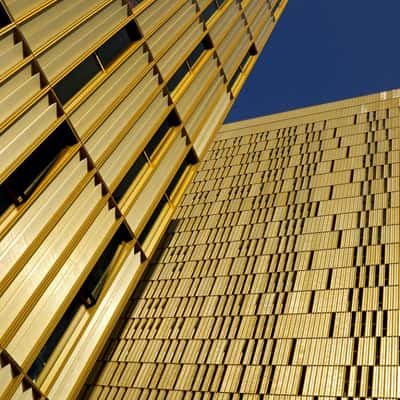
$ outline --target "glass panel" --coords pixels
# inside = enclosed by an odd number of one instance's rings
[[[13,197],[14,204],[21,204],[27,200],[55,162],[64,148],[77,142],[66,122],[64,122],[10,175],[4,183],[4,185],[8,191]]]
[[[245,56],[240,65],[241,69],[243,70],[248,61],[250,57],[250,53],[248,51]]]
[[[134,163],[122,180],[113,193],[113,197],[118,203],[122,198],[140,172],[147,163],[146,159],[142,153]]]
[[[233,86],[237,80],[240,75],[241,71],[240,66],[236,71],[234,75],[231,79],[229,83],[228,84],[228,90],[231,90]]]
[[[0,3],[0,28],[1,28],[10,24],[11,22],[10,17],[9,19],[8,15],[2,5]]]
[[[12,199],[10,195],[6,189],[3,185],[0,185],[0,217],[13,203]]]
[[[124,237],[120,228],[115,234],[103,252],[85,281],[80,291],[80,296],[86,307],[90,307],[94,305],[99,297],[109,271],[109,268],[120,246],[124,241]]]
[[[189,56],[187,60],[191,68],[193,66],[200,57],[202,54],[206,49],[202,41],[193,51]]]
[[[213,15],[217,10],[218,9],[217,5],[214,1],[203,11],[202,16],[204,21],[207,22]]]
[[[158,218],[161,213],[164,206],[168,203],[167,199],[163,196],[157,206],[143,230],[138,239],[140,243],[144,244],[143,243],[146,239],[151,230]]]
[[[99,48],[96,52],[104,66],[108,66],[110,64],[124,51],[130,46],[132,42],[140,39],[140,34],[135,24],[131,22],[131,24],[125,27],[113,36]]]
[[[62,338],[79,309],[81,303],[77,297],[72,302],[59,322],[51,335],[30,368],[27,374],[34,380],[36,380],[47,363],[54,350]]]
[[[176,173],[174,177],[171,182],[166,191],[166,193],[170,198],[173,192],[176,188],[180,180],[187,168],[189,164],[186,158]]]
[[[127,0],[127,2],[132,8],[137,5],[143,2],[143,0]]]
[[[168,119],[166,119],[162,124],[155,134],[153,136],[150,141],[147,145],[145,149],[146,155],[150,158],[152,157],[155,151],[168,131],[171,127],[171,125]]]
[[[170,93],[172,93],[189,71],[189,69],[185,61],[177,71],[167,83],[167,87]]]
[[[83,303],[87,306],[94,305],[100,293],[107,276],[108,269],[111,264],[120,245],[126,241],[127,235],[121,227],[115,234],[93,268],[91,272],[85,281],[81,289],[75,297],[42,349],[27,374],[34,380],[38,378],[56,348],[60,342]]]
[[[66,76],[57,84],[55,85],[54,89],[61,103],[65,104],[69,100],[77,93],[97,74],[101,71],[100,65],[93,54],[87,58]]]

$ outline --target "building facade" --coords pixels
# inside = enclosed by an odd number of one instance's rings
[[[0,398],[75,398],[146,266],[196,168],[269,37],[285,5],[286,0],[93,0],[0,0]]]
[[[288,112],[227,125],[222,128],[205,157],[173,218],[169,228],[111,337],[82,393],[82,398],[175,399],[308,399],[400,399],[399,283],[400,219],[400,94],[398,90]]]

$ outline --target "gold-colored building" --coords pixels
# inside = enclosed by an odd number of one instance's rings
[[[0,0],[0,398],[27,399],[37,398],[66,399],[76,397],[155,249],[188,183],[270,35],[286,4],[286,0],[91,0]]]
[[[396,90],[225,125],[218,134],[175,213],[165,236],[99,359],[82,393],[82,398],[117,399],[221,399],[225,400],[288,399],[400,399],[399,291],[400,212],[400,91]]]

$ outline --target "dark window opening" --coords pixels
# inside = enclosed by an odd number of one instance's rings
[[[354,366],[358,365],[357,358],[358,360],[358,354],[359,338],[357,337],[355,337],[353,343],[353,350],[352,361],[352,365],[354,365]]]
[[[301,374],[300,377],[299,384],[297,392],[298,395],[302,395],[306,376],[306,366],[302,366]]]
[[[358,311],[361,311],[362,310],[363,294],[363,290],[364,289],[360,288],[358,290]]]
[[[218,6],[215,0],[202,12],[202,17],[204,22],[207,22],[214,14],[218,9]]]
[[[113,196],[116,202],[119,202],[122,198],[133,182],[142,170],[147,162],[145,157],[142,153],[128,171],[113,193]]]
[[[346,368],[344,384],[344,388],[343,395],[345,395],[345,396],[349,393],[350,377],[351,367],[349,366],[344,367]]]
[[[307,269],[310,270],[312,269],[312,267],[314,256],[314,251],[311,251],[308,263]]]
[[[288,365],[292,365],[293,363],[294,356],[295,352],[296,344],[296,339],[292,339],[292,344],[291,349],[289,355],[288,361]]]
[[[266,393],[266,394],[270,394],[271,393],[272,385],[274,378],[276,366],[274,365],[272,365],[267,388]],[[273,352],[271,355],[271,360],[273,356]],[[275,345],[275,340],[274,343]]]
[[[312,291],[311,293],[309,305],[308,309],[308,313],[312,313],[313,306],[315,298],[315,291]]]
[[[257,49],[254,44],[252,44],[249,49],[248,52],[248,53],[250,56],[254,56],[258,54],[258,53]]]
[[[172,111],[161,125],[157,131],[153,136],[147,145],[145,151],[148,157],[152,158],[158,147],[169,130],[172,128],[180,125],[180,121],[178,116],[175,111]]]
[[[233,76],[229,82],[227,86],[229,91],[230,91],[238,79],[241,73],[241,69],[239,68],[238,68]]]
[[[336,313],[332,313],[330,324],[329,333],[329,337],[332,338],[334,334],[335,322],[336,317]]]
[[[187,61],[190,67],[193,67],[198,59],[200,58],[203,53],[206,49],[206,48],[203,42],[200,42],[198,46],[194,49],[187,59]]]
[[[341,230],[340,230],[338,235],[338,239],[337,248],[341,248],[342,246],[342,235],[343,231]]]
[[[55,93],[63,105],[67,102],[77,93],[96,75],[101,72],[101,68],[94,54],[93,54],[88,57],[80,64],[67,75],[58,83],[54,87]]]
[[[232,88],[235,84],[239,77],[243,71],[251,56],[253,56],[258,53],[256,49],[255,49],[254,45],[252,45],[245,55],[240,64],[227,86],[228,87],[228,91],[231,91]]]
[[[175,73],[169,80],[166,85],[166,86],[170,93],[172,93],[199,59],[205,51],[212,48],[212,44],[210,38],[206,35],[201,42],[195,48],[184,62]]]
[[[172,93],[183,79],[189,71],[189,67],[186,63],[182,64],[172,77],[168,81],[166,86],[170,93]]]
[[[353,337],[355,333],[355,328],[356,316],[356,312],[352,312],[351,315],[351,320],[350,333],[350,337]]]
[[[355,395],[358,396],[360,395],[361,389],[362,370],[362,366],[357,365],[359,366],[357,366],[356,380]],[[356,365],[355,363],[354,365]]]
[[[7,190],[5,186],[1,185],[0,186],[0,216],[11,206],[14,204],[12,197],[8,191]]]
[[[11,22],[11,21],[6,11],[2,5],[0,3],[0,28],[2,28],[10,24]]]
[[[244,57],[240,64],[240,68],[243,70],[245,67],[245,66],[250,58],[250,54],[251,53],[247,52]]]
[[[166,194],[170,197],[177,186],[182,177],[187,169],[189,165],[187,159],[185,159],[174,176],[166,191]]]
[[[140,243],[142,243],[143,244],[151,230],[156,222],[164,207],[168,202],[164,195],[163,196],[155,209],[152,214],[150,218],[143,229],[138,239]]]
[[[29,198],[36,188],[46,175],[65,149],[69,146],[75,144],[76,140],[72,132],[65,121],[10,175],[2,185],[2,192],[4,195],[4,189],[16,205],[24,203]]]
[[[141,35],[135,23],[133,21],[127,25],[119,31],[100,47],[96,52],[104,66],[108,66],[122,53],[134,42],[141,39]]]
[[[95,265],[78,293],[74,298],[61,319],[58,323],[29,370],[28,374],[33,380],[37,379],[69,327],[83,304],[87,307],[93,306],[96,302],[103,286],[112,261],[120,245],[124,242],[129,241],[130,237],[124,226],[121,226],[115,234]]]
[[[383,243],[381,246],[381,260],[380,262],[381,264],[385,264],[386,257],[385,256],[385,246]]]
[[[363,337],[365,336],[366,328],[366,311],[363,311],[361,314],[361,325],[360,336]]]
[[[365,285],[363,286],[368,287],[369,287],[370,279],[370,267],[371,267],[370,265],[366,265],[365,276]],[[371,232],[369,238],[371,238],[372,234]]]
[[[102,71],[100,63],[105,67],[109,66],[122,53],[134,42],[141,39],[141,35],[134,21],[132,21],[115,34],[92,54],[84,60],[73,70],[58,83],[55,85],[54,89],[61,103],[64,104],[72,98],[77,93],[97,74]]]
[[[378,310],[382,310],[383,308],[384,289],[381,285],[379,288],[378,297]],[[379,279],[379,276],[378,277]]]
[[[154,135],[152,137],[148,144],[146,145],[145,150],[146,154],[150,159],[153,156],[156,150],[166,135],[167,133],[172,127],[167,118],[161,125]]]
[[[385,264],[384,282],[385,287],[386,286],[390,286],[389,285],[390,269],[389,264]]]
[[[380,365],[380,361],[381,345],[381,337],[377,336],[379,337],[376,337],[376,347],[375,360],[375,364],[376,366]]]
[[[276,2],[276,4],[272,7],[271,8],[271,14],[274,15],[276,11],[279,7],[281,4],[281,2]],[[269,4],[271,7],[270,3]]]
[[[143,2],[143,0],[127,0],[127,2],[132,8],[137,5]]]
[[[374,337],[376,336],[377,317],[377,311],[373,311],[372,314],[372,321],[371,326],[372,324],[371,332],[371,336]]]
[[[128,234],[124,229],[123,225],[115,234],[101,255],[82,286],[79,294],[84,305],[88,308],[96,304],[106,280],[113,260],[122,243],[129,240]]]
[[[50,357],[61,340],[69,326],[72,321],[77,313],[81,304],[78,298],[75,297],[56,327],[30,368],[27,374],[34,380],[36,380],[46,365]]]
[[[388,311],[386,310],[383,311],[382,332],[382,336],[385,337],[387,336],[388,324]]]
[[[368,374],[367,391],[367,397],[370,398],[372,397],[372,393],[373,385],[372,387],[373,381],[373,370],[374,370],[373,366],[369,366],[368,369]]]

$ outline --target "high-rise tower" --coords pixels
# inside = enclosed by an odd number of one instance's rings
[[[189,180],[271,33],[287,0],[92,0],[0,0],[0,367],[0,397],[65,399],[75,397],[119,316],[164,231]]]
[[[225,125],[222,129],[207,154],[175,214],[168,231],[101,357],[84,393],[84,397],[103,398],[122,396],[131,399],[278,399],[400,399],[399,284],[400,230],[400,140],[399,129],[400,91],[396,90]]]

